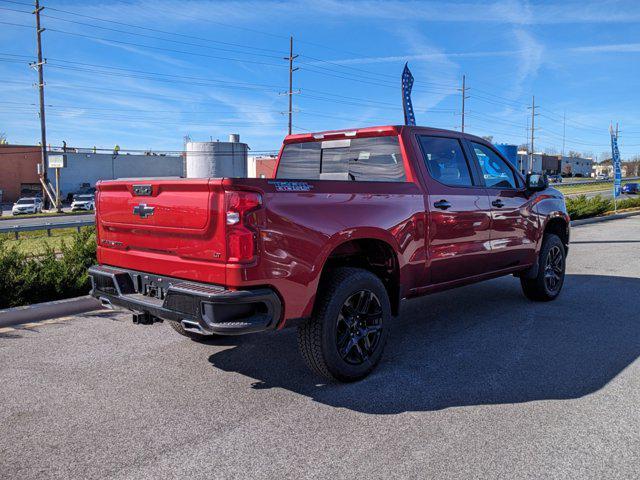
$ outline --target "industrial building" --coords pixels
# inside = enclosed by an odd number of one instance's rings
[[[206,178],[213,177],[247,177],[249,146],[245,143],[240,142],[239,135],[231,134],[228,142],[213,141],[209,142],[185,142],[185,155],[175,155],[151,153],[125,153],[117,148],[108,153],[99,153],[94,149],[80,149],[68,147],[48,151],[49,155],[64,155],[66,159],[66,166],[59,169],[59,186],[62,199],[67,201],[72,194],[94,187],[97,181],[121,178],[168,177]],[[38,166],[41,160],[40,146],[8,145],[0,145],[0,202],[13,202],[22,196],[41,194],[42,190],[38,175]],[[48,182],[55,188],[55,169],[47,168]]]
[[[561,174],[564,176],[568,176],[591,177],[594,162],[592,158],[574,157],[561,157]]]
[[[543,172],[550,175],[561,175],[565,177],[591,177],[594,163],[593,158],[575,157],[570,157],[559,155],[552,155],[541,153],[535,153],[533,156],[533,165],[531,170],[535,172]],[[518,169],[524,174],[530,169],[529,165],[530,157],[528,153],[520,150],[517,155],[518,157]]]
[[[66,167],[60,170],[60,190],[63,200],[71,194],[90,187],[94,187],[98,180],[106,180],[119,178],[154,177],[179,177],[184,176],[183,157],[178,155],[157,155],[109,153],[77,152],[75,150],[71,152],[65,152],[66,158]],[[48,177],[51,184],[55,183],[55,170],[48,167]],[[50,152],[50,154],[61,154],[64,152]]]
[[[38,178],[37,167],[41,160],[41,150],[39,146],[14,145],[0,144],[0,203],[14,202],[21,196],[32,196],[42,191]]]

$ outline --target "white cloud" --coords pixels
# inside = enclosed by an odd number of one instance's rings
[[[577,53],[636,53],[640,52],[640,43],[625,43],[623,44],[608,44],[573,47],[566,50]]]
[[[455,58],[473,58],[490,57],[518,55],[525,52],[518,50],[496,50],[494,51],[462,52],[443,52],[441,51],[428,53],[397,55],[373,57],[348,58],[344,59],[336,59],[329,61],[332,63],[342,65],[371,64],[382,63],[389,63],[410,61],[435,60],[447,60]],[[326,62],[309,62],[307,63],[321,65],[326,64]]]
[[[520,89],[524,81],[532,81],[543,63],[545,48],[530,32],[523,28],[515,28],[513,32],[514,37],[517,43],[520,47],[519,51],[522,52],[518,55],[517,68],[515,73],[517,88]]]

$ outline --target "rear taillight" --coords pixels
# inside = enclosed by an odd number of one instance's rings
[[[257,228],[256,212],[262,205],[262,197],[259,193],[247,191],[225,191],[225,198],[227,251],[227,262],[250,262],[255,259],[257,248],[256,244],[257,238],[256,226]]]

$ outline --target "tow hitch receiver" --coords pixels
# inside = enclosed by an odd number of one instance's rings
[[[161,318],[156,317],[152,315],[148,312],[134,312],[132,315],[132,320],[134,324],[145,325],[151,325],[157,322],[164,322]]]

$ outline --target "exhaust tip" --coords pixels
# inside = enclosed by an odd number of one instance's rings
[[[100,297],[99,300],[103,308],[114,310],[114,307],[110,300],[104,297]]]
[[[190,320],[184,319],[179,322],[184,330],[192,333],[196,333],[200,335],[212,335],[212,333],[202,328],[202,327],[198,322]]]

